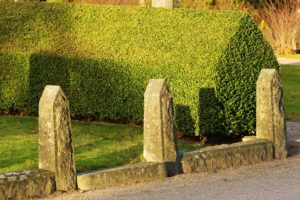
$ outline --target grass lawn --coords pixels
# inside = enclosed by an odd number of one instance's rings
[[[77,171],[91,170],[109,168],[123,165],[133,163],[143,162],[143,158],[142,154],[143,148],[143,132],[142,127],[114,124],[107,124],[95,122],[86,122],[72,121],[73,138],[73,142],[75,154],[75,159]],[[0,173],[3,172],[14,171],[28,169],[33,169],[38,167],[38,125],[37,118],[33,117],[4,116],[0,116],[0,128],[1,132],[0,141]],[[185,141],[179,141],[179,146],[180,150],[187,150],[199,148],[198,144],[191,144],[191,142]]]
[[[294,121],[300,121],[300,66],[296,66],[282,65],[280,69],[280,74],[282,82],[284,94],[284,101],[286,109],[286,114],[287,120]]]
[[[143,141],[142,128],[137,126],[115,125],[81,122],[73,122],[72,125],[75,156],[77,171],[90,170],[117,166],[125,164],[140,162],[142,157]],[[38,125],[37,118],[29,117],[0,116],[0,127],[1,131],[0,146],[0,172],[9,171],[14,171],[24,169],[30,169],[37,168],[38,152]]]

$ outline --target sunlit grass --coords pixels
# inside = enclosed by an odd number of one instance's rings
[[[142,162],[143,137],[142,132],[142,128],[137,126],[133,126],[110,124],[91,123],[74,121],[72,122],[73,138],[73,142],[75,154],[75,158],[77,171],[92,170],[97,169],[108,168],[133,163]],[[13,171],[37,168],[38,166],[38,125],[37,118],[29,117],[0,116],[0,172]]]
[[[83,171],[110,168],[123,165],[144,162],[142,154],[143,150],[143,131],[142,127],[116,124],[107,124],[95,122],[86,122],[72,121],[73,141],[75,155],[75,159],[77,171]],[[3,116],[0,116],[0,173],[2,172],[15,171],[29,169],[33,169],[38,167],[38,123],[37,118],[33,117]],[[192,150],[200,148],[199,143],[189,140],[183,141],[180,138],[179,145],[179,150]]]
[[[280,69],[280,74],[282,82],[284,95],[284,99],[286,110],[287,120],[296,121],[300,121],[300,88],[299,90],[300,84],[300,66],[299,66],[282,65]]]

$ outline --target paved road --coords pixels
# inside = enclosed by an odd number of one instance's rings
[[[146,200],[152,200],[167,199],[172,200],[177,199],[192,200],[217,200],[219,199],[226,200],[295,200],[300,199],[300,158],[294,158],[282,162],[274,161],[276,162],[265,163],[253,166],[240,168],[235,170],[228,170],[212,174],[198,174],[182,175],[171,178],[163,182],[159,182],[109,190],[100,190],[92,191],[80,194],[74,193],[55,198],[47,198],[50,199],[76,199],[80,200],[93,199],[97,200],[108,199],[137,200],[141,199]]]
[[[288,144],[290,157],[283,161],[275,161],[263,163],[235,169],[230,169],[213,173],[205,173],[179,175],[165,180],[152,183],[141,184],[119,188],[91,191],[83,193],[76,192],[65,194],[55,194],[43,200],[47,200],[53,199],[57,200],[71,199],[82,200],[96,200],[111,199],[134,200],[142,199],[146,200],[167,199],[171,200],[178,199],[182,199],[186,200],[193,199],[203,199],[208,200],[212,199],[216,200],[220,199],[225,200],[283,200],[295,200],[300,199],[300,123],[292,122],[288,122]]]
[[[279,63],[279,64],[294,65],[300,65],[300,59],[291,58],[287,58],[279,57],[277,59]]]

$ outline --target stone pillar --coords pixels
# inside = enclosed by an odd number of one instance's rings
[[[173,0],[152,0],[151,5],[153,6],[151,7],[160,8],[165,8],[169,9],[173,8]]]
[[[166,162],[167,165],[168,175],[174,175],[178,173],[178,153],[176,137],[176,131],[174,122],[173,109],[172,95],[170,90],[165,80],[163,79],[151,79],[149,82],[145,92],[144,99],[144,156],[147,161],[154,162]]]
[[[279,76],[276,69],[262,69],[258,78],[256,85],[256,134],[257,138],[267,139],[273,142],[274,146],[274,157],[278,159],[282,159],[286,158],[287,154],[286,145],[286,131],[285,110],[283,100],[283,93],[281,84]]]
[[[146,7],[146,0],[139,0],[139,6],[142,7]]]
[[[45,169],[55,173],[56,183],[56,189],[58,190],[67,191],[77,189],[77,179],[73,152],[71,132],[71,121],[70,116],[69,103],[65,95],[59,86],[51,86],[49,85],[45,87],[39,103],[39,169]]]

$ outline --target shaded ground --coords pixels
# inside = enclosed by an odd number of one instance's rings
[[[288,156],[292,157],[296,157],[300,158],[300,122],[287,122],[288,136],[287,134],[288,146]],[[299,197],[300,199],[300,196]]]
[[[83,200],[87,199],[91,200],[112,199],[132,200],[139,199],[151,200],[154,199],[183,199],[187,200],[192,199],[214,199],[231,200],[235,199],[242,200],[273,200],[281,199],[290,200],[299,199],[300,195],[299,187],[300,183],[300,123],[292,122],[287,122],[288,134],[289,158],[282,161],[277,160],[239,168],[226,170],[215,173],[207,173],[185,174],[176,176],[165,180],[152,183],[139,184],[125,187],[91,191],[83,193],[76,192],[65,194],[55,194],[43,200],[74,199]]]

